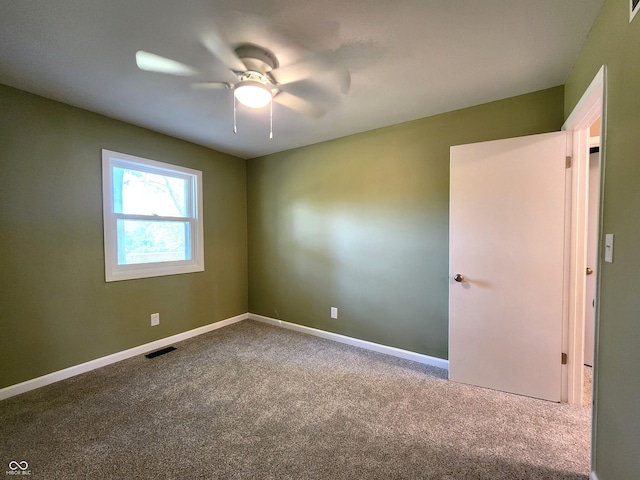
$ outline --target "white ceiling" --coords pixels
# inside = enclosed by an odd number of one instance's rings
[[[0,0],[0,82],[5,84],[245,158],[250,158],[563,84],[604,0],[182,0]],[[202,38],[214,31],[232,46],[249,41],[272,50],[283,67],[322,53],[343,66],[351,73],[351,89],[323,118],[308,117],[274,103],[273,140],[269,140],[269,110],[250,111],[238,106],[238,133],[233,135],[232,91],[192,89],[193,81],[235,81],[228,69],[201,44]],[[201,74],[188,78],[140,71],[135,64],[135,51],[146,50],[195,67]],[[331,74],[317,80],[331,83]]]

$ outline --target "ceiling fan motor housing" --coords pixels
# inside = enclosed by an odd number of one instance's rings
[[[242,44],[235,49],[235,53],[246,66],[248,68],[246,73],[255,72],[259,73],[266,77],[267,72],[279,67],[279,63],[276,56],[271,52],[259,46],[252,44]],[[236,72],[240,74],[245,72]]]
[[[271,83],[270,79],[265,75],[259,72],[250,70],[249,71],[243,72],[239,74],[239,82],[257,82],[262,84],[267,85]]]

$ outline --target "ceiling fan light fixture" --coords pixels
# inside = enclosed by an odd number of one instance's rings
[[[268,86],[260,82],[252,80],[244,80],[236,84],[234,88],[234,93],[236,100],[248,107],[256,109],[263,108],[271,102],[272,98],[272,93]]]

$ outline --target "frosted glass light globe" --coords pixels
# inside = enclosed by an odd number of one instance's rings
[[[272,98],[272,94],[268,87],[261,83],[256,81],[247,80],[241,82],[235,86],[234,91],[235,98],[244,105],[251,108],[261,108],[269,104]]]

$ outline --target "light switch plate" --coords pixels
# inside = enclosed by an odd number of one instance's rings
[[[604,258],[605,262],[609,263],[613,263],[614,236],[614,234],[605,234],[605,243]]]

